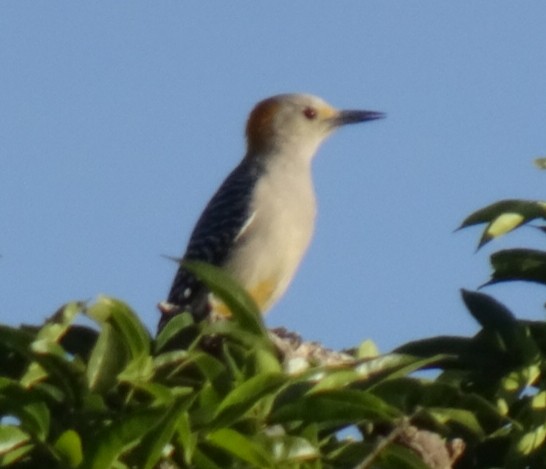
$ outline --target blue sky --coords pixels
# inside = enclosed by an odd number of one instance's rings
[[[533,158],[546,155],[546,3],[539,1],[517,2],[502,0],[475,2],[428,1],[306,2],[145,2],[138,0],[111,2],[35,2],[21,0],[0,2],[0,220],[0,323],[39,323],[64,302],[110,294],[127,301],[153,330],[158,316],[155,305],[166,296],[177,266],[162,256],[180,256],[195,221],[213,191],[244,153],[243,129],[246,116],[256,101],[280,92],[306,92],[319,95],[337,107],[386,111],[388,119],[339,131],[322,147],[313,167],[320,208],[315,238],[289,292],[267,317],[269,326],[283,326],[335,348],[350,346],[370,337],[384,352],[409,340],[440,334],[473,334],[478,328],[466,314],[459,297],[459,288],[475,288],[488,279],[488,253],[505,246],[544,246],[545,239],[531,228],[494,242],[477,253],[478,228],[452,233],[465,216],[486,204],[502,198],[546,198],[546,174],[534,168]],[[544,319],[546,291],[538,286],[504,284],[485,289],[525,318]]]

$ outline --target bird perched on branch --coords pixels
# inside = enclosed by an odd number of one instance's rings
[[[321,143],[336,129],[344,125],[374,120],[384,117],[383,113],[361,110],[337,110],[318,97],[300,94],[284,94],[265,99],[257,104],[249,116],[246,128],[247,151],[241,162],[226,178],[203,211],[192,233],[182,261],[202,261],[221,267],[245,288],[255,301],[262,312],[268,310],[285,292],[295,273],[310,242],[314,230],[316,206],[311,170],[312,159]],[[160,304],[161,315],[159,330],[176,314],[187,311],[200,321],[212,311],[222,314],[230,314],[226,309],[188,269],[181,262],[167,300]]]

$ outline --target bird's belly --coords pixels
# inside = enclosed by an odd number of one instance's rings
[[[312,235],[307,230],[285,229],[282,234],[271,231],[267,231],[264,226],[263,233],[256,232],[251,239],[242,239],[240,255],[226,264],[226,269],[252,296],[262,311],[266,310],[283,294],[294,275],[309,244]]]
[[[238,241],[238,255],[228,261],[225,266],[227,271],[247,290],[257,303],[261,311],[265,312],[285,291],[293,277],[310,243],[314,229],[315,203],[312,190],[304,191],[299,186],[297,195],[277,192],[276,196],[270,196],[256,204],[258,208],[251,224]],[[296,201],[293,197],[300,197]]]

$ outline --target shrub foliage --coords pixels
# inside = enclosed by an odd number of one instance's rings
[[[309,360],[299,367],[287,366],[286,357],[275,347],[251,299],[231,281],[211,266],[193,265],[193,269],[232,309],[233,320],[197,323],[186,313],[172,319],[156,338],[150,334],[134,312],[120,300],[104,297],[91,304],[68,303],[41,326],[0,327],[0,466],[18,468],[79,468],[83,469],[134,468],[356,468],[414,469],[432,467],[546,467],[546,322],[519,320],[505,306],[483,293],[462,291],[463,303],[482,329],[473,337],[435,337],[405,344],[389,354],[379,355],[368,341],[349,352],[351,359],[332,365]],[[474,213],[461,226],[487,223],[479,245],[533,220],[546,220],[546,203],[512,200],[499,202]],[[492,282],[519,280],[546,283],[546,252],[526,249],[509,249],[492,254]],[[93,320],[96,327],[79,326],[81,314]]]

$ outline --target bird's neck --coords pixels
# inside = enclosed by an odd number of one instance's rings
[[[310,141],[306,142],[297,142],[294,144],[280,145],[258,153],[248,152],[245,158],[260,167],[264,170],[278,169],[282,168],[293,173],[310,172],[311,164],[314,157],[318,149],[320,142],[315,142]]]

